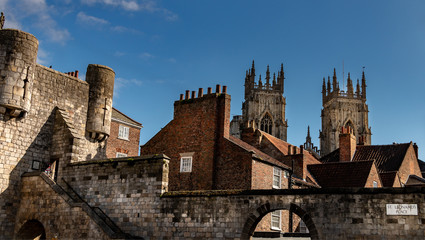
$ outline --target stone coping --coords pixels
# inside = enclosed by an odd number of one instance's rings
[[[110,164],[122,162],[126,162],[128,163],[145,161],[163,159],[169,161],[170,159],[169,157],[164,154],[155,154],[151,155],[137,156],[131,157],[127,157],[113,158],[97,160],[93,160],[78,162],[70,163],[69,166],[87,165],[94,164]]]
[[[321,188],[299,189],[278,189],[244,190],[209,190],[187,191],[176,191],[166,192],[161,195],[161,197],[167,197],[171,198],[176,197],[199,197],[222,196],[237,196],[260,195],[291,195],[332,194],[399,194],[403,194],[420,193],[425,194],[425,187],[405,187],[403,188]]]

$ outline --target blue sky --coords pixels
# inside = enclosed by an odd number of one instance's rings
[[[172,119],[174,101],[186,90],[213,87],[217,84],[226,85],[232,97],[231,114],[236,115],[241,114],[245,72],[255,58],[257,74],[264,74],[269,63],[271,72],[277,72],[281,63],[284,63],[285,77],[286,116],[288,120],[288,141],[296,145],[304,143],[308,124],[315,144],[319,145],[318,136],[321,125],[321,92],[322,78],[332,74],[334,66],[341,85],[343,61],[345,78],[350,71],[352,79],[361,78],[361,72],[364,65],[367,82],[367,102],[369,106],[369,123],[372,129],[372,144],[390,144],[394,142],[416,142],[419,146],[420,159],[425,159],[425,43],[425,0],[393,1],[389,0],[363,1],[210,1],[188,0],[175,1],[99,0],[0,0],[0,10],[6,13],[6,28],[17,28],[34,34],[40,41],[38,63],[65,72],[79,70],[83,80],[88,63],[107,65],[116,71],[114,107],[145,125],[141,133],[141,144],[148,140]]]

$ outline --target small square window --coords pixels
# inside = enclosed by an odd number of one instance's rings
[[[275,211],[274,210],[271,214],[271,229],[274,230],[281,230],[281,211],[279,210]]]
[[[192,170],[192,157],[181,157],[180,173],[181,172],[191,172]]]
[[[118,138],[120,139],[129,140],[129,127],[128,127],[121,125],[119,127]]]
[[[281,187],[281,169],[280,169],[276,167],[274,167],[273,170],[273,188],[275,188],[280,189]]]
[[[378,184],[377,181],[373,181],[373,188],[378,188]]]
[[[127,157],[128,155],[124,153],[118,152],[116,153],[116,157]]]

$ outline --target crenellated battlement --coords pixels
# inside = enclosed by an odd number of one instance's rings
[[[345,91],[340,89],[339,85],[339,81],[337,81],[336,72],[335,67],[332,80],[332,85],[329,75],[326,83],[325,77],[323,78],[322,93],[322,100],[324,104],[332,99],[340,97],[341,98],[360,99],[358,100],[366,101],[366,82],[364,70],[362,73],[362,81],[361,86],[357,79],[356,90],[354,93],[353,82],[348,72],[347,81],[347,90]]]

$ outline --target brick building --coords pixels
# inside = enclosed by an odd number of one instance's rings
[[[409,178],[409,176],[416,176],[422,179],[422,174],[419,166],[418,157],[418,146],[412,142],[399,144],[395,143],[390,145],[357,145],[353,132],[349,127],[343,127],[339,136],[339,148],[321,158],[320,161],[325,164],[319,168],[324,168],[327,166],[334,169],[337,165],[342,167],[342,163],[352,163],[352,167],[357,166],[355,162],[370,161],[375,163],[371,165],[370,172],[373,175],[375,165],[378,172],[383,187],[401,187],[405,185]],[[337,179],[337,172],[328,170],[328,176],[333,176],[334,173]],[[370,182],[366,182],[364,186],[369,186],[374,185]],[[369,180],[379,182],[376,178],[370,177]],[[351,176],[347,168],[346,176]],[[347,185],[347,187],[352,186],[352,182]],[[332,162],[335,165],[327,165]],[[351,175],[354,179],[355,175]]]
[[[239,139],[229,135],[230,107],[230,96],[226,92],[226,85],[221,93],[221,85],[217,85],[216,92],[212,94],[212,89],[208,88],[207,94],[203,95],[203,88],[199,89],[198,95],[194,90],[190,95],[190,91],[186,91],[185,97],[181,94],[180,100],[174,102],[174,118],[141,148],[141,155],[163,153],[170,158],[169,189],[173,191],[180,190],[207,190],[230,189],[270,189],[274,187],[283,188],[288,187],[288,180],[282,176],[287,176],[290,169],[287,165]]]
[[[148,154],[163,153],[170,157],[169,186],[170,191],[191,190],[255,189],[291,188],[290,184],[295,188],[317,187],[313,179],[309,178],[305,166],[308,163],[320,163],[310,153],[301,150],[265,132],[251,128],[245,130],[242,134],[242,140],[229,135],[230,105],[230,97],[226,92],[225,86],[222,93],[218,84],[215,93],[209,88],[207,94],[203,95],[203,89],[199,89],[198,93],[187,91],[184,97],[182,93],[180,99],[174,103],[174,118],[140,149],[142,155]],[[287,231],[290,226],[294,231],[301,221],[296,217],[290,218],[291,213],[287,211],[276,211],[265,216],[262,221],[258,224],[257,231]],[[297,171],[293,174],[288,164],[293,162],[289,159],[295,159]],[[288,224],[291,218],[293,224]],[[286,158],[287,154],[293,154]]]
[[[137,156],[139,152],[140,133],[142,126],[142,124],[132,119],[118,110],[114,108],[112,108],[110,135],[107,140],[106,147],[106,154],[108,158],[124,157],[131,156]]]

